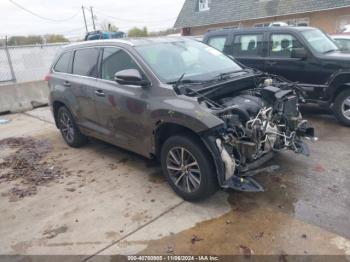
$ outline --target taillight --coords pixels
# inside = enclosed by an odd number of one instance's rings
[[[44,79],[47,83],[48,82],[50,78],[50,74],[47,74]]]

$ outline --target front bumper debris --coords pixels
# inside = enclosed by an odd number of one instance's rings
[[[234,176],[229,179],[230,180],[225,181],[225,184],[221,187],[228,189],[233,189],[238,191],[247,192],[264,192],[264,190],[262,186],[254,179],[251,177],[242,177]]]

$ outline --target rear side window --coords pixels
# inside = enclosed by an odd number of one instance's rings
[[[56,64],[54,67],[54,71],[56,72],[67,73],[69,72],[69,65],[71,56],[71,52],[66,52],[61,55]]]
[[[108,48],[104,48],[103,54],[102,65],[102,79],[109,80],[114,80],[114,76],[117,72],[128,69],[136,69],[140,71],[141,74],[142,72],[139,67],[133,59],[128,53],[123,50],[119,48],[112,48],[106,47]]]
[[[263,34],[249,34],[245,35],[236,35],[234,39],[233,54],[233,56],[238,57],[253,57],[262,56],[263,42]]]
[[[98,73],[97,66],[98,65],[99,49],[97,48],[88,48],[84,49],[80,49],[75,51],[75,53],[73,65],[73,74],[84,76],[97,77],[97,71]]]
[[[209,38],[208,44],[213,47],[222,52],[224,49],[224,48],[226,41],[226,36],[215,36],[217,37],[213,37]]]
[[[292,50],[295,48],[299,48],[303,47],[299,41],[293,36],[289,34],[272,34],[270,40],[270,57],[283,58],[291,58],[292,54]]]

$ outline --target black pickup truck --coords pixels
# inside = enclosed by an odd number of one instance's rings
[[[310,27],[289,27],[284,27],[247,28],[233,29],[222,29],[208,32],[204,37],[203,42],[208,44],[218,49],[227,55],[232,56],[237,60],[246,66],[258,69],[273,74],[281,76],[291,81],[298,82],[305,92],[306,102],[315,103],[332,109],[335,115],[340,122],[345,125],[350,126],[350,54],[341,52],[333,41],[324,33],[318,29]]]

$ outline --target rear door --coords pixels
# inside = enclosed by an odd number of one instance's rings
[[[49,82],[50,87],[51,85],[53,86],[52,91],[55,92],[55,90],[64,90],[69,92],[70,86],[71,70],[72,56],[73,52],[71,51],[67,51],[63,53],[62,53],[55,64],[52,69],[53,76]]]
[[[87,129],[98,133],[100,132],[99,128],[97,124],[97,116],[94,104],[94,96],[97,83],[98,65],[98,61],[100,53],[100,48],[96,47],[89,47],[75,50],[74,54],[72,72],[72,76],[68,84],[71,86],[71,91],[73,94],[72,99],[76,99],[70,104],[76,109],[75,111],[77,115],[78,124]]]
[[[236,33],[233,37],[233,42],[232,53],[231,55],[240,62],[248,67],[255,68],[263,71],[265,70],[264,53],[264,32],[250,32],[248,33]]]

